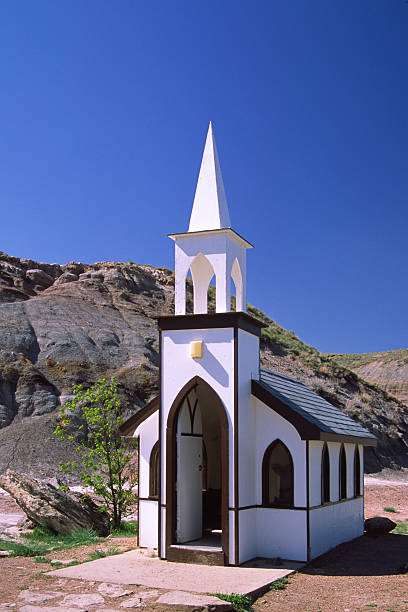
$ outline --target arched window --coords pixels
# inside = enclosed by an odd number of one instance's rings
[[[323,447],[322,453],[321,472],[321,500],[322,504],[330,502],[330,464],[328,448],[326,442]]]
[[[343,443],[340,448],[339,463],[339,499],[347,499],[347,470],[346,455]]]
[[[159,462],[160,458],[159,441],[157,441],[153,447],[150,456],[150,461],[149,465],[150,469],[149,492],[149,497],[154,499],[158,499],[159,493]]]
[[[288,449],[280,440],[275,440],[267,449],[264,455],[262,472],[263,480],[263,506],[289,507],[294,505],[294,474],[292,457]]]
[[[361,495],[361,473],[360,454],[359,449],[357,444],[355,448],[354,461],[354,494],[356,497]]]

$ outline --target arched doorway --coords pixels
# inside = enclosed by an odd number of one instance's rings
[[[225,409],[218,395],[204,380],[197,376],[187,383],[179,393],[173,403],[168,416],[166,438],[166,470],[167,474],[166,491],[166,557],[173,558],[175,549],[189,549],[190,556],[195,549],[222,550],[225,564],[228,564],[228,421]],[[205,469],[206,479],[202,478]]]

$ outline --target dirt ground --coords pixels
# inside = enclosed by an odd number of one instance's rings
[[[384,612],[408,612],[408,575],[399,573],[402,567],[408,560],[408,535],[387,534],[376,538],[365,536],[340,546],[319,558],[289,579],[289,583],[284,590],[270,591],[257,599],[252,609],[256,612],[367,612],[373,610]],[[59,579],[40,574],[50,568],[49,564],[35,562],[32,558],[0,558],[0,610],[17,610],[28,602],[23,602],[24,592],[76,594],[98,593],[98,583],[90,583],[80,580]],[[390,478],[367,478],[365,489],[365,518],[377,515],[387,516],[393,520],[408,520],[408,481],[400,481]],[[64,551],[55,552],[55,559],[84,561],[92,550],[118,546],[122,551],[136,547],[136,538],[113,538],[101,543]],[[90,606],[90,610],[124,610],[125,603],[146,592],[146,588],[135,585],[128,588],[134,592],[121,598],[111,598],[105,595],[103,605]],[[0,532],[14,521],[10,518],[19,515],[20,510],[8,496],[0,495]],[[136,607],[146,610],[165,611],[166,607],[149,605],[148,601],[144,601]],[[51,600],[34,604],[43,607],[57,605]],[[385,512],[384,507],[394,507],[397,512]],[[5,608],[5,603],[13,606]]]

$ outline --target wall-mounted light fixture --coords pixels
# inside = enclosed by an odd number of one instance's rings
[[[193,341],[191,342],[190,343],[190,357],[195,359],[200,358],[202,358],[202,341]]]

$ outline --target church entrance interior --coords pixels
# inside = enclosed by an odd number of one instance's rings
[[[181,404],[177,419],[175,486],[176,496],[175,546],[222,550],[223,515],[222,510],[223,501],[222,490],[224,486],[222,464],[222,429],[219,416],[219,409],[214,402],[214,393],[202,385],[196,385],[187,394]]]

